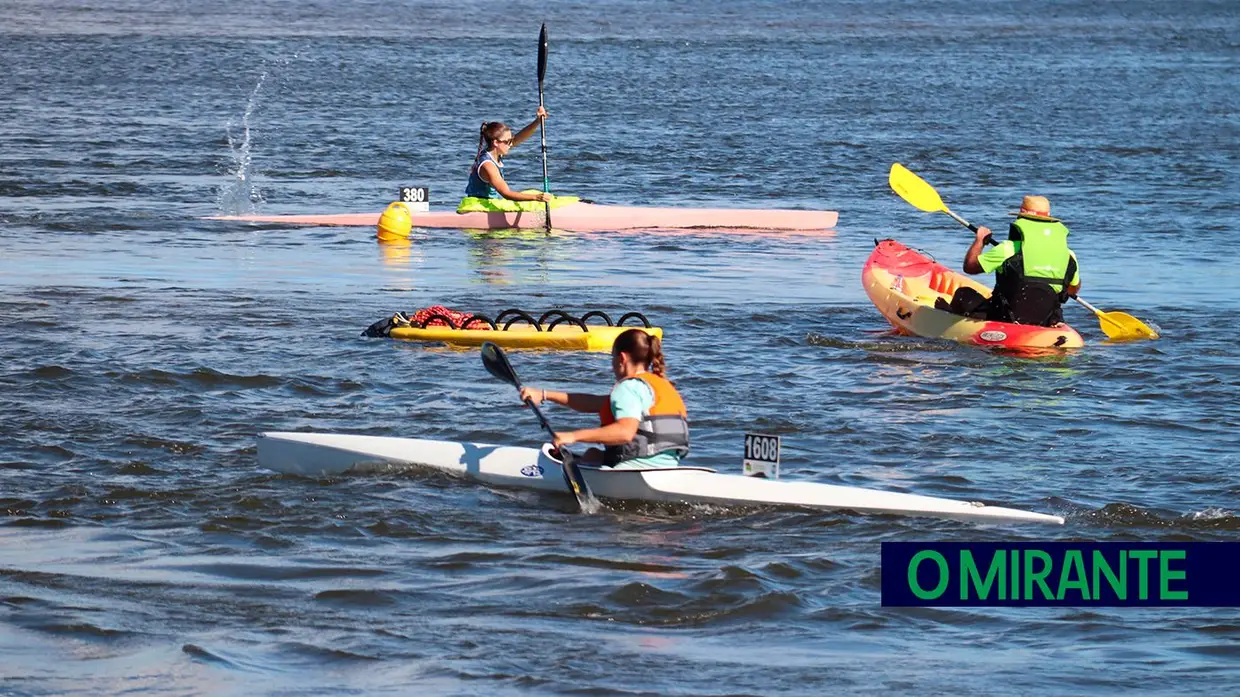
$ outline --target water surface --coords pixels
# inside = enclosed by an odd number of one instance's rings
[[[1,691],[19,694],[784,694],[948,692],[1225,694],[1234,690],[1240,629],[1231,610],[882,609],[877,543],[887,540],[1234,540],[1240,527],[1236,462],[1240,374],[1227,309],[1240,284],[1225,249],[1236,239],[1239,17],[1230,3],[676,3],[432,4],[244,2],[18,2],[0,7],[0,119],[0,611]],[[538,425],[469,353],[357,336],[383,315],[433,304],[491,313],[507,308],[641,311],[666,329],[668,366],[694,417],[694,464],[737,471],[744,431],[782,434],[785,477],[1000,503],[1063,515],[1068,524],[1052,529],[790,511],[631,507],[580,517],[565,499],[479,487],[422,471],[309,480],[259,471],[253,443],[260,430],[316,430],[534,445]],[[1066,310],[1089,346],[1064,357],[1030,360],[891,335],[859,285],[860,268],[875,238],[896,237],[957,266],[969,235],[945,217],[915,212],[887,190],[886,169],[898,160],[936,184],[958,214],[1000,229],[1024,193],[1046,194],[1071,227],[1089,301],[1157,324],[1162,341],[1110,345],[1082,307]],[[402,185],[429,185],[435,205],[450,206],[461,189],[482,119],[524,123],[536,107],[534,37],[545,19],[553,42],[547,84],[553,186],[607,203],[827,208],[842,214],[835,236],[417,233],[408,247],[378,247],[370,230],[221,225],[198,217],[223,213],[378,211]],[[521,352],[512,357],[526,382],[555,388],[606,389],[608,364],[598,355]],[[542,171],[530,143],[512,156],[509,180],[533,187]],[[588,425],[557,410],[555,424]]]

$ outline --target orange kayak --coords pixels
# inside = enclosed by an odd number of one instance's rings
[[[865,291],[880,312],[901,334],[948,339],[966,344],[1015,350],[1030,349],[1074,348],[1085,345],[1078,332],[1066,324],[1047,327],[973,319],[935,308],[935,301],[939,298],[950,301],[956,289],[962,286],[970,286],[988,298],[992,290],[965,275],[955,272],[921,253],[893,240],[879,242],[863,267],[862,281]]]

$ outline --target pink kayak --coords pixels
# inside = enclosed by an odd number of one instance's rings
[[[936,298],[949,302],[958,287],[969,286],[988,298],[992,290],[963,274],[957,273],[928,257],[893,240],[885,240],[878,243],[863,268],[862,281],[866,293],[883,316],[902,334],[948,339],[967,344],[1017,350],[1075,348],[1083,346],[1083,338],[1067,324],[1047,327],[970,319],[935,307]]]
[[[579,202],[552,209],[553,227],[558,230],[581,232],[600,232],[604,231],[708,228],[722,230],[820,231],[833,229],[838,219],[838,212],[782,209],[710,209],[614,206]],[[460,214],[453,212],[412,212],[410,216],[414,227],[429,228],[478,229],[542,228],[546,222],[543,212],[475,212]],[[263,223],[276,223],[321,226],[377,226],[381,212],[355,214],[214,216],[205,219]]]

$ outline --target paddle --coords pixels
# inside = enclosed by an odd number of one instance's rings
[[[889,176],[889,183],[892,189],[906,201],[920,210],[927,212],[944,212],[962,225],[976,233],[978,228],[950,210],[933,187],[899,163],[894,163],[891,168]]]
[[[539,39],[538,60],[537,67],[539,106],[543,108],[543,89],[548,50],[548,41],[547,28],[544,22],[541,28]],[[545,129],[545,118],[541,118],[540,123],[540,129],[543,181],[543,193],[550,193],[547,160],[547,149]],[[552,227],[549,200],[545,205],[545,232],[550,235]]]
[[[891,188],[907,202],[920,210],[928,212],[943,212],[975,233],[978,228],[950,210],[942,200],[938,192],[928,183],[899,163],[894,163],[890,169],[889,182]],[[1099,318],[1101,330],[1112,340],[1128,340],[1145,338],[1154,339],[1160,338],[1157,332],[1133,316],[1122,312],[1103,312],[1073,294],[1071,297],[1093,312]],[[986,238],[986,244],[996,244],[991,235]]]
[[[1071,297],[1095,314],[1098,318],[1102,329],[1110,339],[1118,341],[1146,338],[1153,340],[1158,339],[1160,335],[1153,329],[1131,315],[1119,311],[1104,312],[1073,294]]]
[[[577,500],[582,511],[592,512],[598,509],[598,503],[576,463],[570,450],[566,447],[560,447],[558,452],[562,462],[562,469],[565,480]],[[502,349],[497,345],[489,341],[483,343],[481,350],[483,364],[491,375],[521,390],[522,384]],[[542,428],[554,437],[554,431],[540,409],[529,399],[524,402],[533,410],[539,421]]]

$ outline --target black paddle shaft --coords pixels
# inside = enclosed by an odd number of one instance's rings
[[[543,108],[543,85],[545,76],[548,51],[548,36],[545,22],[541,28],[539,39],[537,72],[538,86],[539,107]],[[545,117],[540,121],[540,133],[543,180],[543,193],[549,193],[549,185],[545,123]],[[550,208],[550,202],[545,202],[545,230],[549,235],[552,228]]]
[[[522,387],[520,380],[502,348],[491,342],[484,342],[481,352],[484,366],[491,375],[514,386],[520,391]],[[567,483],[580,502],[593,498],[588,485],[575,463],[571,451],[566,447],[562,447],[557,450],[563,464],[562,470]],[[532,409],[539,420],[541,427],[554,438],[555,432],[539,407],[530,398],[523,401]]]
[[[492,342],[484,342],[482,349],[482,357],[484,366],[490,374],[499,379],[512,385],[520,392],[523,386],[515,370],[501,348]],[[541,427],[554,437],[554,431],[539,407],[529,399],[523,401],[531,407],[539,420]]]

